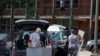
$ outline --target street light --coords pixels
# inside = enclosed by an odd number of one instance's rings
[[[35,0],[35,19],[39,20],[37,19],[39,19],[38,14],[38,9],[37,11],[38,7],[38,0]]]
[[[55,20],[56,16],[55,18],[55,0],[53,0],[52,11],[52,18],[54,25],[56,23]]]
[[[26,5],[25,10],[25,14],[26,18],[24,19],[28,19],[28,5],[27,0],[26,0],[25,7]]]
[[[94,4],[93,0],[91,0],[90,8],[91,6],[90,11],[90,20],[89,31],[89,39],[93,38],[92,37],[92,35],[93,27],[92,29],[93,25],[92,27],[93,23],[93,2]]]
[[[70,0],[70,18],[69,27],[70,31],[72,27],[73,15],[73,0]]]
[[[14,21],[13,23],[14,19],[14,16],[13,11],[14,13],[13,3],[11,3],[11,14],[10,25],[10,37],[12,37],[13,31],[13,26],[14,24],[13,25]]]
[[[99,0],[96,0],[96,5],[95,18],[95,27],[94,31],[95,29],[94,36],[94,44],[95,42],[94,47],[94,51],[92,55],[90,56],[97,56],[97,45],[98,33],[98,21],[99,9]]]

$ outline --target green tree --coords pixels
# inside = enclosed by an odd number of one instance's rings
[[[31,18],[32,18],[35,12],[36,10],[37,12],[37,8],[35,8],[35,1],[37,0],[19,0],[21,3],[22,4],[26,5],[25,6],[25,11],[26,19]],[[20,6],[21,6],[22,5],[20,5]]]
[[[4,5],[6,5],[10,4],[10,8],[12,3],[13,8],[16,8],[16,6],[23,6],[25,9],[26,18],[32,18],[34,16],[35,12],[39,11],[39,8],[36,8],[39,6],[36,6],[38,2],[38,0],[3,0],[3,5],[1,2],[0,5],[0,11],[3,12],[1,11],[5,9],[4,8],[8,7]],[[19,2],[22,3],[18,5],[17,3]],[[1,13],[0,12],[0,14],[1,14]]]
[[[14,10],[16,7],[17,6],[23,6],[25,9],[26,19],[31,18],[34,16],[35,11],[38,11],[38,8],[35,7],[36,4],[34,3],[38,0],[1,0],[3,1],[0,0],[0,14],[1,18],[3,15],[3,11],[9,4],[10,10],[11,8],[10,12],[11,16],[10,21],[10,34],[12,34],[13,27],[14,23],[13,20],[14,22],[14,13],[13,15]],[[17,3],[19,2],[22,3],[18,5]]]

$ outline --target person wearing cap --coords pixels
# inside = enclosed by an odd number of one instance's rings
[[[30,34],[30,39],[29,39],[32,43],[32,47],[41,47],[40,36],[40,34],[38,34],[42,31],[41,30],[40,28],[36,28],[35,32],[34,32]]]

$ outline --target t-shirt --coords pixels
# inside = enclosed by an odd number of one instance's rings
[[[71,34],[68,38],[69,40],[69,47],[73,47],[77,46],[78,42],[77,41],[77,36],[72,34],[72,36]]]
[[[40,39],[40,35],[38,33],[34,32],[32,34],[31,32],[30,39],[31,41],[32,39],[32,43],[33,47],[37,47],[38,44],[37,41],[38,40]]]

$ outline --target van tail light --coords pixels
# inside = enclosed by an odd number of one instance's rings
[[[6,41],[3,41],[2,44],[3,45],[5,46],[6,45]]]
[[[11,55],[13,56],[18,56],[15,54],[15,53]]]
[[[28,40],[29,43],[33,42],[31,41],[33,40]]]
[[[2,40],[0,40],[0,44],[4,46],[6,45],[6,41]]]

